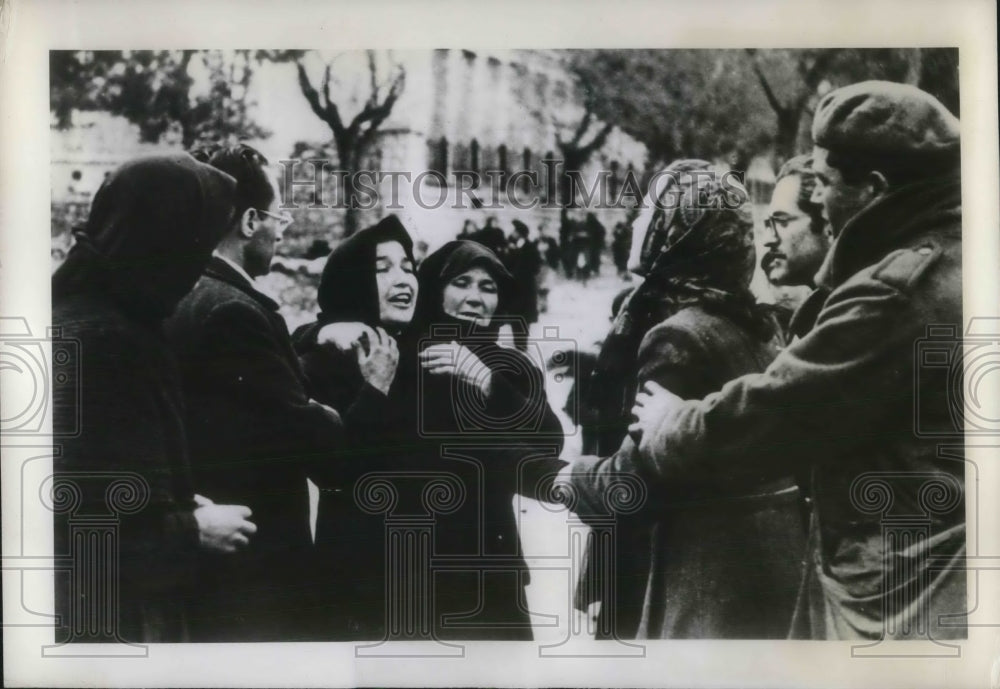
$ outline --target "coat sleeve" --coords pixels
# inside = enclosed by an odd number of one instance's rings
[[[551,487],[557,473],[566,463],[559,458],[564,441],[561,423],[548,402],[544,374],[524,355],[516,350],[503,348],[503,353],[513,358],[510,372],[494,369],[491,393],[487,401],[487,412],[491,418],[502,420],[521,414],[526,409],[535,409],[534,413],[509,434],[509,439],[504,439],[502,450],[498,454],[502,461],[518,469],[510,475],[515,481],[513,490],[529,498],[552,501]]]
[[[343,353],[329,346],[317,345],[317,336],[323,325],[317,322],[298,328],[292,336],[293,344],[298,354],[306,379],[307,391],[311,397],[337,410],[343,419],[346,445],[350,450],[375,446],[384,435],[385,425],[384,415],[389,398],[364,380],[359,370],[356,357],[353,352]]]
[[[134,513],[121,515],[118,530],[123,573],[145,572],[141,580],[145,591],[168,590],[189,578],[199,543],[199,530],[194,514],[193,494],[184,495],[177,487],[186,483],[188,468],[179,391],[179,383],[162,370],[166,364],[147,338],[139,338],[126,331],[110,329],[80,335],[81,365],[67,368],[67,378],[56,381],[53,391],[56,429],[63,425],[72,408],[59,402],[79,389],[82,415],[80,433],[64,439],[53,463],[57,480],[68,480],[80,487],[80,514],[106,514],[111,486],[125,472],[139,475],[149,500],[144,508]],[[132,493],[127,490],[119,495],[127,500]]]
[[[556,437],[561,439],[562,426],[547,400],[544,374],[523,354],[513,349],[502,348],[505,355],[511,357],[511,361],[510,372],[494,367],[490,395],[486,402],[486,408],[490,418],[500,420],[508,419],[519,415],[529,407],[535,409],[535,413],[524,421],[516,430],[521,435],[525,434],[551,438]]]
[[[215,364],[212,371],[213,385],[229,399],[237,400],[257,427],[246,429],[258,442],[257,447],[263,454],[286,457],[293,454],[313,461],[302,466],[314,468],[328,462],[329,452],[340,448],[344,441],[344,424],[340,415],[308,397],[301,374],[289,344],[283,341],[270,321],[250,305],[233,300],[219,305],[208,314],[202,327],[201,344],[207,350],[199,354]]]
[[[650,330],[643,339],[638,352],[637,384],[640,390],[645,382],[652,381],[680,395],[704,385],[702,372],[709,363],[705,349],[696,335],[680,323],[667,321]],[[642,468],[636,461],[637,449],[631,437],[626,436],[617,452],[607,457],[585,457],[577,459],[571,467],[569,490],[574,509],[585,521],[588,516],[607,516],[610,509],[609,502],[610,496],[627,494],[618,491],[638,490],[650,500],[649,487],[642,476]]]
[[[742,376],[702,400],[686,401],[668,412],[654,430],[641,439],[639,454],[633,456],[648,472],[667,479],[708,477],[721,471],[731,474],[780,475],[794,471],[805,456],[814,462],[832,459],[863,435],[878,433],[888,410],[912,405],[913,348],[926,319],[914,312],[910,300],[891,284],[871,278],[851,281],[832,294],[811,333],[784,350],[763,373]],[[751,457],[753,467],[743,463]]]

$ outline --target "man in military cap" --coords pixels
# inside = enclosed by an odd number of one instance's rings
[[[949,408],[955,394],[921,371],[914,352],[932,324],[961,325],[961,216],[959,174],[959,121],[933,97],[912,86],[871,80],[832,91],[819,102],[812,129],[817,185],[812,198],[821,203],[836,240],[817,278],[821,304],[800,338],[780,354],[764,373],[740,377],[702,400],[684,401],[650,382],[637,397],[631,434],[638,444],[633,470],[651,481],[727,480],[744,473],[777,475],[808,464],[814,498],[807,572],[792,635],[823,639],[964,638],[965,582],[964,456],[960,447],[940,453],[938,439],[917,434],[916,399],[923,423],[950,424]]]

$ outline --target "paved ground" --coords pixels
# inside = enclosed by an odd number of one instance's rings
[[[529,610],[540,617],[533,617],[535,639],[557,643],[568,636],[570,623],[578,624],[579,633],[588,634],[585,616],[572,608],[571,600],[580,553],[571,554],[571,528],[578,538],[584,533],[566,510],[516,496],[515,505],[519,515],[521,540],[533,579],[527,590]],[[531,331],[546,360],[554,350],[569,346],[590,349],[603,340],[610,323],[611,304],[614,297],[626,284],[613,275],[613,269],[605,264],[602,276],[589,280],[586,286],[551,274],[548,308]],[[580,438],[562,410],[572,381],[560,371],[548,371],[547,376],[547,393],[550,404],[562,421],[566,434],[564,455],[580,454]],[[575,560],[576,564],[571,573],[571,563]]]

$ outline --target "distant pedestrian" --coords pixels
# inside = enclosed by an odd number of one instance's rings
[[[586,216],[585,224],[587,240],[587,264],[588,276],[600,276],[601,258],[605,247],[606,233],[606,229],[597,217],[595,213],[589,212]]]
[[[613,229],[611,250],[618,277],[626,281],[631,281],[631,275],[628,269],[628,259],[632,233],[631,224],[626,220],[617,222]]]

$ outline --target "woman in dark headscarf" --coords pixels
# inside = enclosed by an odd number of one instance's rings
[[[411,323],[416,305],[418,289],[412,239],[404,226],[395,215],[389,215],[378,223],[358,232],[339,244],[327,258],[318,288],[317,301],[320,311],[315,321],[296,329],[293,340],[306,368],[306,372],[317,399],[341,411],[354,400],[365,380],[351,348],[363,345],[371,337],[381,337],[380,328],[404,348],[414,346]],[[400,358],[402,366],[413,368],[415,362],[412,356]]]
[[[770,312],[756,304],[749,287],[755,264],[752,223],[746,192],[736,179],[718,178],[707,161],[680,160],[665,170],[662,193],[651,192],[647,210],[636,221],[630,269],[646,279],[623,304],[604,343],[585,403],[600,422],[597,453],[604,458],[586,458],[565,471],[582,516],[607,510],[602,504],[609,484],[617,474],[638,474],[631,460],[635,446],[626,433],[638,387],[651,380],[686,399],[700,398],[722,387],[728,380],[763,369],[774,358],[781,340]],[[804,533],[797,507],[798,493],[791,476],[774,481],[736,480],[719,475],[710,484],[646,485],[646,505],[633,515],[619,516],[615,554],[615,592],[612,600],[603,600],[600,616],[603,635],[621,638],[783,638],[787,633],[797,587]],[[595,590],[594,578],[600,576],[593,550],[578,597]],[[767,450],[747,447],[748,454]]]
[[[515,494],[545,495],[545,477],[551,479],[562,464],[557,458],[562,446],[562,428],[546,399],[543,373],[522,352],[498,345],[498,331],[509,310],[514,286],[510,275],[494,253],[474,241],[451,241],[426,258],[419,269],[420,293],[415,320],[424,336],[420,344],[421,385],[419,398],[421,431],[426,440],[424,465],[459,479],[464,497],[453,512],[436,517],[435,552],[465,565],[435,575],[434,628],[439,639],[531,639],[531,627],[524,596],[529,574],[521,552],[513,501]]]
[[[315,541],[319,563],[318,586],[326,609],[320,635],[333,640],[382,639],[386,632],[385,531],[384,516],[369,514],[358,507],[353,494],[358,479],[368,472],[394,470],[413,464],[414,443],[418,441],[416,398],[416,339],[410,326],[417,299],[417,283],[410,235],[396,216],[391,215],[340,243],[327,258],[318,291],[319,312],[316,321],[296,329],[292,339],[303,363],[311,397],[344,413],[363,394],[373,394],[372,385],[378,385],[385,400],[378,418],[362,418],[353,414],[354,423],[346,429],[350,446],[331,464],[333,471],[321,487],[317,513]],[[359,363],[359,350],[370,350],[375,340],[394,342],[399,354],[398,363],[382,372],[382,382],[374,381]]]
[[[89,216],[64,264],[53,274],[53,321],[65,337],[79,342],[79,357],[67,377],[54,379],[54,429],[61,437],[63,452],[55,457],[56,482],[76,483],[79,498],[73,516],[118,515],[118,639],[108,629],[92,599],[95,591],[56,584],[57,611],[73,626],[72,634],[101,627],[96,636],[70,636],[77,641],[177,642],[187,640],[183,600],[192,578],[198,545],[224,551],[243,545],[254,526],[243,519],[247,508],[213,505],[196,509],[189,473],[180,384],[173,358],[162,337],[160,324],[197,280],[234,212],[236,185],[233,178],[186,155],[149,157],[126,163],[108,177],[95,196]],[[56,511],[56,552],[70,553],[68,513]],[[219,516],[227,517],[232,528],[214,538],[206,528],[209,521],[220,527]],[[113,478],[131,484],[134,489],[108,487]],[[85,554],[74,551],[73,557],[80,563]],[[78,434],[71,432],[79,420]]]

